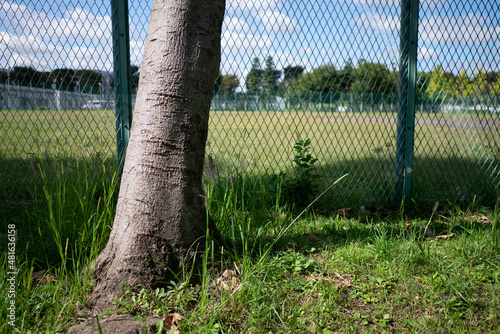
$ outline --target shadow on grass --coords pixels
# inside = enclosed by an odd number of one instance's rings
[[[327,188],[327,182],[333,182],[345,173],[350,174],[331,189],[311,207],[304,216],[305,220],[322,220],[321,216],[333,216],[330,224],[326,223],[320,230],[316,230],[314,224],[298,229],[291,228],[273,247],[273,251],[285,251],[291,249],[306,249],[313,247],[318,250],[334,247],[339,247],[347,243],[373,243],[379,234],[377,223],[383,223],[386,235],[409,239],[417,237],[425,239],[425,226],[406,227],[404,223],[408,220],[419,219],[425,222],[433,215],[440,216],[435,210],[451,209],[455,212],[479,209],[483,206],[493,208],[497,202],[499,175],[494,174],[491,168],[481,168],[482,162],[471,162],[460,159],[416,159],[416,167],[421,166],[415,175],[413,206],[401,213],[401,207],[393,203],[394,175],[393,165],[388,165],[387,159],[367,159],[320,166],[319,174],[330,174],[329,180],[323,179],[322,188]],[[261,253],[269,244],[273,243],[277,234],[300,213],[302,208],[296,208],[294,203],[283,197],[280,189],[288,178],[293,178],[293,171],[288,171],[282,180],[272,175],[241,175],[224,165],[210,184],[209,212],[216,221],[226,239],[226,246],[234,247],[236,252],[243,252],[245,248],[251,248],[254,255]],[[431,222],[429,226],[435,234],[452,233],[456,235],[468,232],[458,224],[452,228]],[[340,229],[334,221],[343,216],[343,209],[351,209],[347,212],[353,219],[343,223]],[[263,236],[263,229],[273,236]]]
[[[47,156],[12,159],[0,156],[0,173],[2,180],[0,211],[1,236],[5,234],[8,224],[15,224],[17,231],[17,256],[35,264],[36,268],[56,266],[70,255],[75,257],[87,255],[92,244],[97,242],[99,250],[104,246],[113,221],[119,185],[115,158],[104,158],[96,155],[86,158],[67,156],[55,157]],[[296,216],[301,210],[281,195],[282,185],[293,176],[293,170],[284,171],[285,175],[281,180],[274,174],[260,174],[251,170],[242,173],[228,165],[220,164],[212,170],[206,170],[205,187],[208,193],[208,209],[228,243],[240,247],[247,234],[254,244],[263,246],[273,240],[263,236],[260,241],[251,238],[260,235],[259,229],[273,230],[275,234],[283,227],[276,216]],[[417,209],[415,214],[427,214],[437,201],[464,206],[475,204],[493,206],[497,200],[500,177],[492,164],[455,158],[451,159],[415,159],[415,169],[413,194]],[[377,155],[370,158],[321,165],[316,172],[323,176],[318,181],[320,191],[345,174],[350,174],[322,196],[305,216],[315,220],[314,214],[336,215],[336,209],[351,208],[355,217],[363,206],[368,210],[377,205],[384,206],[395,212],[400,208],[393,203],[395,179],[393,158]],[[373,231],[362,224],[349,224],[347,231],[332,227],[313,232],[291,230],[276,245],[280,250],[307,240],[307,244],[318,242],[317,249],[327,240],[329,246],[369,239]],[[246,230],[237,230],[236,226],[243,226],[251,221],[251,226]],[[0,245],[2,251],[6,250],[6,238],[2,238]],[[371,217],[376,220],[386,219],[375,214]],[[404,232],[394,227],[395,234]]]
[[[496,203],[500,194],[500,161],[468,160],[461,158],[427,158],[415,157],[414,164],[411,194],[414,206],[428,209],[433,207],[438,201],[443,204],[458,205],[464,207],[475,204],[492,208]],[[332,163],[324,163],[317,167],[315,173],[321,177],[316,181],[319,186],[314,194],[302,194],[310,197],[312,202],[323,190],[347,173],[348,175],[319,199],[315,206],[329,212],[348,207],[357,208],[378,205],[399,209],[400,203],[394,202],[396,182],[394,158],[381,155],[374,155],[372,157]],[[220,183],[219,187],[244,188],[236,191],[257,194],[264,198],[270,198],[274,201],[280,188],[294,178],[294,172],[292,168],[286,170],[281,185],[277,180],[277,175],[282,171],[277,171],[273,174],[267,173],[256,174],[251,171],[243,174],[235,166],[220,164],[210,181]],[[286,198],[280,198],[281,204],[295,205]],[[244,182],[240,181],[245,178]]]
[[[65,260],[88,256],[93,241],[99,240],[100,246],[106,241],[112,221],[116,204],[118,179],[116,171],[116,158],[103,158],[98,154],[91,157],[79,158],[72,156],[35,156],[25,159],[6,159],[0,156],[0,175],[2,175],[2,187],[0,207],[0,219],[1,233],[6,233],[7,225],[14,224],[16,231],[16,256],[20,262],[26,260],[34,265],[35,270],[50,267],[58,267]],[[0,250],[5,251],[7,244],[5,237],[0,242]]]
[[[387,258],[395,258],[402,257],[411,262],[428,261],[432,260],[425,252],[427,246],[432,242],[447,242],[446,239],[461,240],[477,239],[478,235],[486,236],[485,244],[489,245],[485,251],[498,254],[493,245],[494,241],[490,239],[495,230],[491,223],[486,224],[457,213],[457,217],[452,217],[448,220],[438,215],[425,219],[405,220],[395,217],[381,219],[375,215],[368,215],[364,217],[364,221],[358,217],[350,219],[342,218],[320,218],[321,222],[316,224],[307,224],[312,218],[305,217],[304,221],[297,221],[298,228],[291,229],[278,240],[273,236],[255,237],[258,233],[253,229],[243,241],[240,237],[236,240],[229,238],[225,234],[224,246],[231,261],[236,258],[242,258],[246,255],[258,261],[266,251],[272,256],[282,253],[300,253],[306,255],[312,253],[331,252],[341,248],[346,250],[367,247],[378,253],[382,253]],[[412,248],[415,256],[410,256],[400,251]],[[468,252],[468,241],[460,241],[463,245],[464,252]],[[479,263],[489,261],[485,258],[478,258]]]

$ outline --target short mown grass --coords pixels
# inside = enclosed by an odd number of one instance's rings
[[[289,168],[294,155],[293,146],[298,140],[310,139],[312,152],[318,159],[318,174],[322,174],[324,187],[347,172],[351,175],[340,184],[341,196],[322,198],[331,206],[385,204],[393,204],[396,181],[395,171],[396,117],[395,112],[354,112],[300,111],[287,110],[283,111],[211,111],[207,152],[213,160],[219,174],[228,176],[235,170],[265,178]],[[498,115],[489,116],[466,114],[439,114],[417,113],[415,128],[415,150],[413,174],[413,197],[431,207],[438,198],[461,204],[476,200],[492,207],[499,193],[498,167],[500,134],[496,130],[500,121]],[[0,115],[0,197],[10,198],[10,192],[25,198],[39,182],[37,164],[40,157],[86,160],[112,160],[116,153],[114,110],[1,110]]]

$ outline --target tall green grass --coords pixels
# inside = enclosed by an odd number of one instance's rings
[[[459,332],[463,331],[494,332],[500,329],[500,295],[497,288],[500,281],[499,211],[475,207],[473,211],[455,206],[412,215],[398,211],[387,217],[373,212],[361,213],[350,218],[337,214],[324,216],[311,209],[301,216],[283,199],[279,182],[270,192],[269,183],[251,173],[235,173],[211,179],[208,174],[204,182],[208,211],[221,233],[223,241],[219,246],[208,238],[204,260],[202,284],[189,285],[187,271],[180,282],[173,282],[169,288],[153,291],[126,289],[117,305],[122,311],[132,312],[140,320],[155,314],[179,313],[185,318],[181,323],[181,332],[198,333],[284,332],[288,333],[379,332]],[[64,332],[84,314],[94,284],[87,266],[105,244],[112,222],[119,178],[112,171],[83,162],[75,164],[63,161],[40,161],[41,187],[33,196],[37,198],[22,210],[28,224],[18,224],[17,260],[19,269],[16,305],[16,327],[23,333],[49,333]],[[1,256],[0,289],[6,291],[6,256]],[[0,315],[5,320],[8,297],[2,293]],[[454,235],[447,239],[429,237],[425,230],[432,230],[433,235]],[[0,333],[10,333],[10,326],[1,324]],[[39,280],[32,274],[41,270],[43,279]],[[330,191],[335,193],[339,191],[335,185]]]
[[[79,305],[85,305],[93,285],[88,265],[105,244],[111,228],[113,219],[118,187],[118,177],[116,171],[105,167],[108,163],[94,159],[75,160],[62,157],[45,157],[33,158],[33,163],[39,174],[39,181],[22,200],[2,201],[1,208],[1,221],[3,234],[8,224],[14,224],[16,229],[16,257],[19,273],[16,277],[16,318],[17,329],[21,332],[56,332],[64,328]],[[0,279],[0,289],[6,289],[7,268],[6,237],[2,234],[2,248]],[[0,332],[9,333],[12,328],[6,323],[2,323]],[[2,305],[7,305],[10,300],[6,294],[1,294]],[[6,310],[4,306],[0,310],[0,318],[6,319]]]

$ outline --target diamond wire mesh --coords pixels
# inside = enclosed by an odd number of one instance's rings
[[[42,169],[48,173],[51,168],[60,168],[62,164],[68,167],[86,161],[99,168],[103,163],[117,165],[111,158],[116,149],[113,104],[111,42],[111,29],[108,3],[72,1],[52,2],[32,0],[19,3],[5,1],[0,4],[0,70],[1,76],[0,93],[0,194],[2,201],[30,199],[34,189],[41,185]]]
[[[387,202],[393,191],[394,165],[395,125],[397,77],[394,68],[398,62],[397,48],[398,32],[393,21],[384,19],[399,15],[398,3],[381,6],[374,4],[354,4],[350,2],[320,2],[282,1],[278,3],[265,1],[249,4],[243,1],[228,1],[224,26],[221,72],[222,77],[237,74],[240,85],[234,89],[223,85],[213,100],[229,92],[241,99],[246,99],[248,103],[231,103],[236,97],[223,103],[213,103],[209,144],[208,148],[211,155],[226,168],[247,169],[263,174],[274,174],[291,169],[294,143],[300,139],[311,139],[314,153],[321,165],[319,173],[326,176],[324,182],[328,183],[348,172],[350,176],[337,193],[342,193],[342,200],[368,203]],[[266,85],[266,74],[275,69],[279,71],[279,82],[272,90]],[[379,23],[392,27],[381,35],[372,28]],[[273,109],[266,105],[266,99],[273,101]],[[259,84],[254,84],[260,73],[262,78]],[[272,58],[273,66],[268,66],[268,57]]]
[[[325,183],[347,172],[349,176],[337,191],[341,200],[365,205],[390,202],[394,193],[396,129],[397,122],[400,9],[399,1],[249,1],[227,0],[223,31],[221,72],[214,88],[207,152],[218,165],[220,173],[232,173],[236,170],[269,175],[290,168],[293,157],[293,144],[299,139],[311,139],[314,153],[321,165],[319,173],[326,176]],[[2,113],[0,117],[2,195],[31,187],[35,176],[32,154],[90,156],[98,154],[111,157],[115,155],[114,116],[111,110],[87,110],[81,105],[89,100],[111,101],[112,82],[111,28],[108,3],[62,1],[57,2],[27,1],[22,6],[7,1],[2,4],[0,30],[2,89]],[[417,98],[415,129],[414,195],[422,200],[451,199],[467,199],[476,195],[495,201],[498,191],[498,99],[500,92],[498,69],[499,14],[492,1],[465,1],[427,0],[420,4]],[[152,2],[129,1],[130,39],[132,90],[136,87]],[[108,80],[97,89],[94,79],[83,80],[83,70],[102,73]],[[48,84],[55,97],[47,98],[41,93],[34,99],[36,86]],[[34,67],[38,77],[14,67]]]
[[[500,84],[499,51],[500,15],[497,2],[491,1],[458,1],[446,8],[440,6],[439,0],[429,1],[427,10],[421,10],[419,31],[421,52],[420,67],[429,71],[419,73],[419,102],[416,107],[416,123],[415,168],[419,171],[415,178],[415,197],[428,200],[448,199],[467,203],[476,200],[482,203],[494,204],[498,196],[500,177],[499,170],[500,118],[500,106],[498,102]],[[445,55],[439,62],[435,59],[439,54]]]

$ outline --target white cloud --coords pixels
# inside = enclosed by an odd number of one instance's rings
[[[108,48],[103,50],[94,48],[76,46],[68,50],[68,57],[66,58],[65,65],[66,67],[76,69],[84,68],[95,69],[108,69],[113,67],[112,60],[108,55],[112,53],[112,50]]]
[[[457,69],[455,73],[459,73],[463,69],[471,76],[477,73],[478,69],[481,68],[487,72],[496,72],[500,71],[500,64],[496,62],[485,61],[481,60],[473,59],[459,59],[450,63],[450,67]]]
[[[489,18],[480,15],[472,14],[455,17],[446,17],[432,16],[423,20],[419,25],[419,31],[420,39],[425,42],[434,44],[438,43],[442,44],[469,45],[473,44],[486,43],[493,41],[498,41],[500,37],[500,26],[494,26]]]
[[[436,51],[435,49],[426,47],[424,46],[419,46],[417,52],[418,61],[419,63],[424,62],[424,63],[430,60],[434,61],[440,57],[440,52]],[[391,46],[386,48],[385,49],[387,53],[394,62],[395,66],[399,66],[399,58],[400,52],[399,48],[395,46]]]
[[[35,11],[26,6],[7,2],[4,2],[0,8],[0,17],[4,19],[2,26],[17,35],[27,35],[42,36],[45,38],[56,39],[63,41],[79,39],[97,41],[110,40],[111,36],[111,19],[109,15],[101,16],[95,15],[85,10],[77,8],[65,11],[62,17],[50,16],[46,14]]]
[[[354,19],[354,22],[359,25],[364,27],[373,29],[381,33],[387,33],[399,29],[400,21],[399,17],[387,15],[372,13],[367,13],[361,15]]]
[[[222,33],[222,38],[221,42],[223,50],[232,51],[228,49],[236,48],[239,50],[238,53],[242,54],[246,52],[250,54],[256,53],[250,49],[258,49],[267,48],[271,47],[273,43],[269,36],[265,35],[261,35],[243,34],[227,31]]]
[[[101,16],[93,14],[85,10],[77,8],[65,11],[61,17],[38,12],[26,6],[6,2],[0,3],[0,31],[0,49],[4,55],[1,66],[32,66],[40,70],[49,70],[59,67],[86,68],[104,70],[112,70],[111,51],[111,18],[107,15]]]
[[[274,10],[277,6],[279,0],[263,0],[259,1],[247,0],[228,0],[226,3],[226,10],[230,13],[245,11],[248,11],[252,13],[255,13],[268,10]]]
[[[399,10],[400,6],[401,0],[353,0],[354,4],[374,6],[380,6],[391,7],[395,9]],[[424,7],[431,8],[443,5],[444,1],[442,0],[421,0],[420,3],[420,7]]]
[[[130,61],[132,65],[136,65],[140,66],[142,62],[144,51],[144,41],[132,41],[134,40],[130,41],[130,55],[131,59]]]
[[[425,43],[446,45],[468,45],[489,43],[500,39],[500,26],[495,26],[488,17],[475,14],[463,15],[465,16],[451,17],[432,16],[422,19],[419,23],[419,44]],[[397,32],[400,28],[400,18],[396,16],[372,13],[365,13],[352,20],[358,25],[382,33]]]
[[[250,27],[247,22],[241,19],[233,17],[233,18],[225,16],[223,24],[223,30],[226,30],[232,32],[242,33],[247,34],[251,31]]]
[[[270,32],[284,34],[289,34],[295,32],[299,30],[297,23],[292,19],[286,15],[280,12],[276,11],[266,10],[258,14],[258,17],[264,25],[267,32]]]
[[[422,46],[420,47],[418,47],[418,59],[419,61],[428,60],[434,60],[439,58],[440,54],[439,52],[433,49]]]
[[[356,4],[367,5],[373,5],[392,6],[398,6],[398,8],[400,4],[400,0],[355,0],[352,2]]]
[[[62,48],[49,43],[44,42],[40,37],[36,37],[32,35],[26,36],[18,36],[10,34],[6,32],[0,32],[0,52],[3,56],[1,59],[0,66],[4,68],[18,66],[32,66],[38,68],[46,69],[47,65],[42,64],[37,60],[37,55],[52,54],[59,54],[62,50]]]

